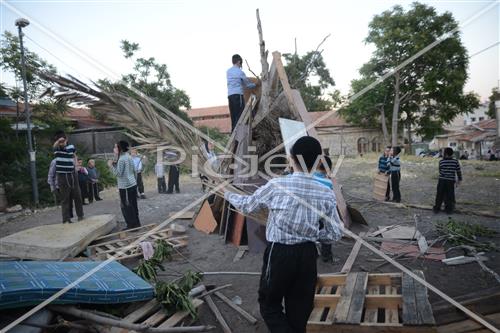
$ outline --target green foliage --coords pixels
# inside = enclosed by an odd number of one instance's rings
[[[381,104],[390,123],[394,101],[397,88],[401,99],[397,120],[401,122],[403,113],[405,117],[405,125],[411,124],[420,135],[431,137],[439,132],[444,124],[451,122],[457,115],[469,112],[480,104],[476,95],[472,93],[463,94],[463,89],[467,79],[468,56],[460,38],[457,22],[449,12],[438,14],[433,7],[415,2],[407,12],[399,5],[374,17],[369,26],[369,33],[365,41],[374,44],[376,48],[369,62],[360,69],[361,79],[352,81],[352,90],[354,94],[381,77],[389,70],[396,67],[447,32],[449,36],[439,44],[403,68],[399,72],[400,80],[398,88],[394,76],[365,94],[351,105],[344,113],[354,123],[361,126],[371,126],[377,121]]]
[[[201,273],[193,273],[189,270],[180,280],[178,283],[158,282],[155,287],[156,295],[157,299],[170,314],[172,314],[178,311],[187,311],[193,319],[197,316],[196,310],[188,295],[193,286],[200,282],[202,277]]]
[[[285,53],[283,56],[288,64],[285,67],[291,87],[300,91],[306,107],[310,111],[322,111],[329,110],[332,106],[332,101],[328,97],[324,97],[326,89],[336,85],[327,68],[321,53],[317,51],[311,51],[302,56],[296,54]]]
[[[150,259],[141,261],[138,267],[133,270],[137,275],[146,280],[152,282],[157,282],[157,269],[164,271],[165,269],[162,264],[164,260],[171,260],[173,251],[173,247],[168,243],[164,240],[157,240],[155,244],[155,250],[153,255]]]
[[[122,75],[121,82],[111,82],[107,80],[98,80],[99,85],[108,91],[115,90],[125,93],[132,97],[137,95],[126,86],[123,82],[133,87],[153,99],[160,104],[186,121],[192,123],[186,112],[182,109],[190,109],[190,100],[188,95],[184,91],[173,86],[167,69],[167,65],[158,63],[154,57],[144,58],[134,56],[140,48],[138,43],[132,43],[126,40],[121,40],[121,48],[124,53],[125,58],[134,60],[133,71],[132,73]],[[160,109],[155,109],[160,113],[163,113]]]
[[[496,236],[497,232],[478,224],[472,224],[456,221],[449,216],[448,221],[441,221],[436,224],[436,229],[441,235],[445,236],[449,243],[456,246],[461,245],[467,245],[474,246],[477,250],[484,251],[495,250],[497,246],[492,242],[480,242],[477,237],[491,237]]]
[[[40,95],[49,84],[39,76],[38,72],[45,71],[55,73],[56,71],[55,67],[25,47],[26,71],[26,75],[28,87],[28,97],[30,101],[39,99]],[[5,31],[2,36],[0,46],[0,65],[3,70],[14,73],[17,79],[21,82],[21,56],[18,37],[10,32]],[[8,93],[12,99],[16,99],[17,96],[23,101],[23,96],[18,89],[14,89]]]
[[[490,96],[489,97],[489,101],[487,114],[490,118],[495,119],[496,119],[496,110],[495,101],[499,101],[500,99],[500,91],[498,87],[494,87]]]

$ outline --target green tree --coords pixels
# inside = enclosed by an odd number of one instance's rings
[[[191,120],[183,109],[190,109],[190,101],[189,97],[184,91],[173,86],[167,69],[167,65],[158,63],[154,57],[144,58],[135,56],[140,47],[138,43],[133,43],[123,39],[120,46],[126,59],[131,59],[134,61],[132,73],[122,75],[122,81],[125,82],[156,101],[158,103],[181,117],[185,120],[191,123]],[[120,82],[112,83],[106,80],[100,80],[99,83],[103,88],[110,88],[117,89],[130,95],[135,97],[135,93]]]
[[[496,119],[496,110],[495,101],[499,101],[500,99],[500,91],[498,87],[494,87],[490,96],[489,97],[489,101],[487,115],[491,118]]]
[[[402,6],[397,5],[379,15],[375,16],[369,25],[369,33],[364,42],[373,44],[376,48],[370,60],[360,71],[362,81],[373,82],[445,34],[446,38],[442,42],[407,65],[394,73],[383,93],[377,90],[368,92],[368,100],[372,99],[374,104],[360,101],[357,108],[351,108],[351,112],[367,113],[381,113],[375,106],[381,103],[392,109],[390,117],[392,145],[398,145],[398,127],[404,126],[415,129],[417,133],[426,137],[431,137],[440,131],[443,125],[452,121],[455,116],[469,112],[480,104],[475,93],[464,94],[463,89],[468,76],[467,72],[468,60],[467,51],[461,41],[457,23],[449,11],[439,15],[433,7],[414,2],[409,10],[405,11]],[[360,88],[353,87],[353,92]],[[356,118],[363,119],[360,114]]]
[[[30,101],[36,101],[40,99],[40,96],[49,84],[49,83],[40,77],[39,73],[42,71],[56,73],[56,68],[40,57],[34,52],[25,47],[26,71],[26,77],[28,89],[28,97]],[[3,70],[13,73],[18,81],[22,82],[21,69],[21,56],[19,44],[19,37],[7,31],[5,31],[2,36],[0,44],[0,65]],[[15,89],[7,89],[9,96],[14,99],[24,100],[23,94],[19,94],[19,91]]]
[[[323,111],[331,109],[332,105],[332,101],[328,96],[324,97],[327,89],[336,85],[327,68],[322,55],[320,51],[311,51],[302,56],[296,53],[292,54],[288,53],[283,54],[287,64],[285,68],[291,87],[300,91],[306,107],[308,111]]]

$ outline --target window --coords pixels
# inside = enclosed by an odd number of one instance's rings
[[[449,145],[451,147],[456,147],[457,145],[457,143],[455,142],[450,142]]]
[[[475,122],[476,120],[476,118],[475,117],[471,117],[471,122]]]
[[[484,117],[479,117],[479,121],[483,121],[484,119]]]
[[[329,148],[324,148],[323,150],[323,154],[326,156],[329,156]]]
[[[363,154],[367,152],[368,150],[368,141],[366,138],[362,137],[358,139],[357,144],[358,152],[359,154]]]
[[[377,137],[372,139],[372,152],[380,152],[381,150],[381,142],[380,138]]]

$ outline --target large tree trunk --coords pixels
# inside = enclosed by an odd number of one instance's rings
[[[398,118],[399,114],[400,98],[400,76],[398,71],[394,75],[395,80],[394,85],[395,92],[394,97],[393,111],[392,118],[392,130],[391,128],[392,139],[391,143],[393,147],[397,146],[398,144]]]
[[[383,140],[384,146],[387,146],[389,141],[388,129],[387,128],[385,112],[385,105],[384,105],[380,107],[381,121],[382,130],[384,139]]]

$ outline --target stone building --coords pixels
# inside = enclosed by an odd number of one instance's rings
[[[311,121],[316,121],[320,118],[324,118],[315,126],[324,150],[326,154],[333,155],[357,155],[372,152],[380,152],[383,148],[383,135],[380,129],[369,129],[357,127],[348,123],[335,112],[326,111],[320,112],[311,112]],[[187,111],[188,115],[197,127],[204,126],[211,128],[216,128],[222,133],[229,134],[231,130],[231,124],[228,106],[215,106],[217,107],[199,108],[191,109]],[[332,115],[326,116],[329,112]]]

